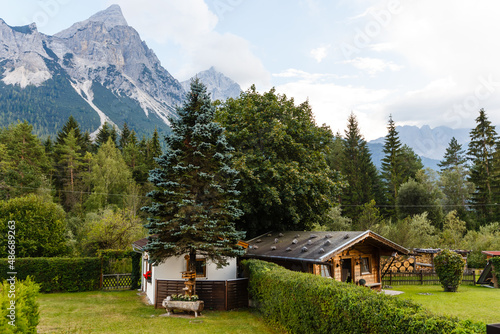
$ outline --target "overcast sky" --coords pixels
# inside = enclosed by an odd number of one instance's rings
[[[39,31],[51,35],[87,18],[112,4],[119,4],[129,25],[135,28],[171,74],[182,81],[211,66],[238,82],[244,91],[253,83],[261,93],[273,87],[300,103],[308,99],[318,124],[326,123],[335,132],[344,131],[348,115],[352,112],[358,117],[362,133],[368,141],[385,135],[390,113],[397,125],[413,125],[448,126],[454,128],[472,128],[480,108],[484,108],[494,125],[500,125],[500,19],[500,1],[426,0],[172,0],[25,0],[19,1],[1,0],[0,17],[10,25],[24,25],[36,21]]]

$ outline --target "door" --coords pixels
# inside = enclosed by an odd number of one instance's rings
[[[343,259],[342,264],[342,275],[341,279],[343,283],[344,282],[349,283],[353,281],[352,272],[352,264],[351,259]]]

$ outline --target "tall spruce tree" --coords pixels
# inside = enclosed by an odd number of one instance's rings
[[[494,207],[494,191],[497,186],[494,177],[494,154],[497,147],[498,137],[494,127],[488,119],[485,110],[481,108],[479,115],[476,119],[476,127],[471,131],[470,136],[471,140],[469,144],[467,155],[472,164],[470,170],[469,180],[475,184],[475,190],[471,199],[475,210],[479,218],[482,222],[491,221],[494,217],[495,208]]]
[[[461,166],[463,166],[467,160],[465,154],[465,150],[462,149],[462,145],[458,143],[455,137],[452,137],[449,144],[448,148],[447,148],[443,159],[438,165],[441,169],[441,171],[447,170]]]
[[[383,151],[385,155],[382,161],[382,171],[381,173],[386,192],[386,202],[385,213],[391,217],[396,217],[396,199],[400,185],[406,181],[404,177],[404,163],[402,157],[402,145],[399,139],[399,135],[392,117],[390,115],[388,126],[388,133],[385,138]]]
[[[348,119],[348,125],[345,131],[345,139],[342,141],[343,147],[341,158],[341,172],[348,184],[347,188],[343,189],[341,198],[342,212],[356,222],[363,209],[363,205],[377,198],[377,193],[380,189],[379,182],[379,176],[376,168],[371,159],[371,155],[366,142],[360,133],[357,120],[352,112]]]
[[[242,213],[237,207],[236,172],[231,166],[232,149],[228,146],[223,128],[214,121],[215,111],[205,86],[196,78],[191,83],[191,88],[182,107],[178,109],[179,119],[170,119],[172,132],[166,139],[166,151],[158,160],[159,167],[151,171],[149,180],[155,185],[155,189],[147,195],[152,198],[152,205],[142,208],[149,215],[147,227],[150,235],[146,249],[150,255],[150,262],[157,265],[172,256],[179,256],[189,254],[188,271],[196,271],[196,255],[201,253],[220,267],[227,265],[227,258],[243,254],[243,249],[236,244],[245,234],[236,230],[234,222]]]
[[[124,122],[119,142],[119,148],[123,151],[127,145],[129,141],[131,133],[127,123],[125,122]]]
[[[106,120],[103,125],[101,127],[98,132],[95,140],[95,144],[96,148],[98,148],[107,143],[107,142],[111,135],[112,130]],[[116,142],[114,139],[115,144],[116,146]]]

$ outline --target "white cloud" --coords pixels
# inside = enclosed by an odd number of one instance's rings
[[[405,122],[413,122],[418,125],[427,124],[432,126],[445,125],[453,127],[474,127],[479,108],[485,108],[492,122],[500,124],[500,114],[496,111],[500,110],[500,69],[497,64],[500,57],[500,39],[498,39],[498,13],[500,9],[500,2],[493,0],[486,0],[477,2],[446,0],[436,1],[421,0],[404,2],[398,14],[392,16],[389,24],[373,43],[388,43],[391,47],[389,51],[395,53],[406,61],[405,68],[413,68],[413,77],[417,72],[421,80],[427,80],[427,84],[402,96],[395,101],[387,103],[387,110],[399,112]],[[379,1],[380,6],[384,1]]]
[[[391,71],[398,71],[402,69],[402,66],[396,64],[390,61],[386,61],[382,59],[365,57],[358,57],[351,60],[347,60],[342,63],[350,64],[359,69],[366,72],[370,75],[373,76],[378,73],[383,72],[387,69]]]
[[[292,71],[290,70],[286,73],[291,75],[295,73],[303,78],[289,83],[277,86],[276,89],[278,92],[294,98],[297,104],[308,100],[318,124],[328,124],[334,133],[339,131],[343,134],[350,113],[354,112],[358,118],[362,134],[369,140],[377,138],[385,135],[388,114],[383,111],[383,101],[391,95],[393,91],[382,89],[371,89],[361,86],[343,86],[330,82],[322,80],[324,77],[296,70]]]
[[[340,79],[349,79],[355,76],[344,75],[340,76],[335,74],[323,73],[311,73],[297,69],[291,68],[286,70],[279,73],[272,74],[273,77],[284,78],[297,78],[305,81],[312,82],[317,82],[321,80]]]
[[[119,4],[129,24],[138,30],[142,38],[153,40],[157,43],[165,45],[172,43],[179,46],[182,53],[182,65],[173,75],[181,80],[186,79],[198,72],[213,66],[240,84],[244,90],[252,83],[269,85],[270,76],[261,61],[252,51],[252,45],[246,40],[236,35],[227,33],[222,34],[215,31],[218,21],[217,15],[211,11],[203,0],[152,0],[145,2],[139,2],[135,0],[107,0]],[[168,58],[168,49],[164,54]],[[169,65],[163,62],[165,67]]]
[[[330,46],[323,46],[311,50],[310,53],[311,56],[319,63],[321,63],[322,60],[327,57],[328,53],[328,50]]]

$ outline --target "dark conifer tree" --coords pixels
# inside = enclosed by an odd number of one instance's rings
[[[178,111],[179,119],[170,119],[172,132],[166,139],[166,151],[158,161],[159,167],[151,171],[149,180],[155,185],[155,189],[147,195],[153,200],[151,205],[143,208],[149,217],[147,226],[150,236],[146,249],[150,255],[150,262],[157,264],[172,256],[189,255],[188,270],[195,271],[196,255],[201,253],[220,266],[227,265],[227,258],[243,254],[243,249],[237,245],[238,240],[244,237],[244,233],[236,231],[234,222],[242,213],[236,206],[236,172],[231,166],[232,150],[228,145],[222,127],[214,121],[215,111],[205,87],[197,78],[191,84],[191,88],[182,106]]]
[[[447,170],[461,166],[463,166],[467,160],[465,154],[465,150],[462,149],[462,145],[458,143],[458,142],[454,136],[450,141],[448,148],[447,148],[443,159],[438,165],[441,169],[441,171]]]
[[[104,123],[101,128],[100,128],[95,140],[95,146],[98,148],[106,143],[108,143],[107,142],[111,135],[111,132],[112,130],[107,122],[104,122]]]
[[[380,190],[379,181],[379,176],[376,168],[371,159],[371,155],[366,142],[360,133],[357,120],[352,112],[348,119],[348,125],[345,131],[345,138],[343,141],[343,147],[341,161],[341,171],[349,185],[343,190],[341,198],[342,210],[343,214],[347,216],[356,222],[363,209],[363,205],[373,200],[380,200],[377,198],[377,190]]]
[[[111,128],[110,133],[110,138],[111,138],[113,143],[117,146],[118,135],[118,131],[115,125],[114,124]]]
[[[494,179],[494,171],[495,167],[494,154],[497,147],[498,137],[495,128],[488,119],[485,111],[481,108],[479,115],[476,119],[476,127],[471,131],[470,136],[471,140],[468,149],[467,156],[471,163],[469,181],[473,182],[475,186],[475,190],[472,196],[472,202],[474,205],[474,209],[478,215],[479,219],[483,222],[491,221],[494,217],[495,208],[494,205],[494,191],[496,190],[498,182]]]
[[[395,218],[396,216],[396,200],[399,188],[402,183],[405,182],[404,175],[404,163],[402,157],[402,145],[399,139],[399,135],[392,117],[390,115],[388,126],[388,133],[385,138],[383,151],[385,155],[382,161],[382,171],[381,175],[385,187],[386,199],[386,206],[384,212],[389,216]]]
[[[123,150],[127,145],[129,141],[129,138],[131,134],[131,132],[126,122],[124,122],[120,138],[119,143],[119,147],[123,152]]]
[[[55,143],[60,145],[64,144],[64,141],[68,135],[68,133],[72,130],[74,131],[74,135],[77,140],[77,143],[80,147],[82,143],[84,139],[84,138],[82,134],[78,123],[74,118],[73,116],[70,116],[65,124],[62,129],[58,132],[57,137]]]

